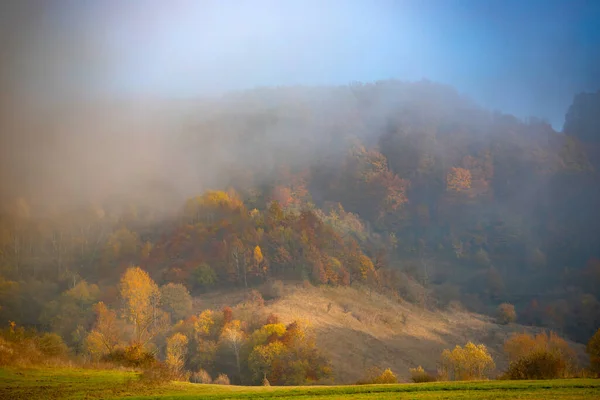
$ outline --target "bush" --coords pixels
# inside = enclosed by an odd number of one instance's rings
[[[367,372],[367,378],[356,383],[359,384],[392,384],[398,382],[397,378],[393,372],[389,368],[382,371],[380,368],[374,367]]]
[[[506,303],[502,303],[497,310],[497,320],[499,324],[505,325],[511,323],[515,321],[517,317],[516,313],[515,308],[512,304]]]
[[[230,385],[230,381],[227,375],[225,374],[219,374],[217,378],[213,381],[214,384],[223,385]]]
[[[68,355],[68,348],[59,335],[54,333],[45,333],[37,339],[36,344],[41,353],[46,356],[51,357],[62,357]]]
[[[127,367],[140,368],[149,368],[154,365],[157,361],[152,353],[148,352],[139,344],[135,344],[122,348],[115,349],[115,350],[103,357],[103,361],[109,362]]]
[[[562,370],[562,375],[559,377],[571,377],[577,370],[577,357],[575,352],[564,339],[552,332],[549,335],[545,333],[541,333],[534,336],[525,333],[519,334],[514,334],[505,342],[504,349],[508,357],[511,364],[521,361],[523,359],[526,364],[531,362],[535,358],[534,354],[551,353],[560,359],[565,366]]]
[[[495,367],[495,364],[485,345],[481,344],[477,345],[469,342],[463,347],[457,346],[452,351],[445,349],[442,353],[441,360],[442,374],[449,379],[458,380],[478,380],[486,378]]]
[[[205,384],[210,384],[212,383],[212,379],[210,375],[206,370],[202,369],[201,369],[196,372],[191,374],[190,378],[190,382],[194,383]]]
[[[432,375],[427,372],[420,366],[416,367],[418,368],[410,368],[409,371],[411,376],[411,380],[415,383],[433,382],[437,380],[435,376]]]
[[[140,377],[140,379],[143,383],[151,385],[158,385],[167,383],[173,380],[172,370],[165,364],[160,362],[156,362],[144,369],[144,370]]]
[[[525,356],[510,364],[507,374],[508,379],[521,380],[528,379],[557,379],[565,376],[566,368],[566,363],[559,353],[547,351],[536,351]]]
[[[396,383],[398,382],[397,378],[393,372],[389,368],[385,370],[380,374],[380,375],[373,380],[374,385],[375,384],[391,384]]]

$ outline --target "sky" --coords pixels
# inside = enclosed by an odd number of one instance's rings
[[[345,84],[356,81],[366,82],[391,78],[409,81],[427,79],[451,85],[486,108],[504,111],[520,117],[536,116],[547,119],[557,129],[561,130],[566,111],[576,93],[600,90],[600,0],[564,0],[438,0],[390,1],[386,0],[342,1],[287,0],[283,1],[249,0],[134,0],[126,1],[61,0],[50,2],[23,0],[30,3],[30,9],[9,7],[2,13],[9,23],[4,29],[12,39],[11,68],[6,68],[14,89],[33,97],[54,100],[62,96],[189,97],[210,95],[260,86]]]

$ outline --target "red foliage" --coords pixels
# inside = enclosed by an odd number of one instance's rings
[[[222,309],[224,321],[224,324],[226,324],[232,321],[233,319],[233,312],[231,308],[232,307],[226,306]]]

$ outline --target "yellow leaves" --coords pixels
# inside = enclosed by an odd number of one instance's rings
[[[286,328],[284,324],[278,323],[276,324],[269,324],[265,325],[259,329],[252,333],[251,342],[255,345],[263,344],[266,343],[270,336],[274,336],[280,339],[286,332]]]
[[[256,345],[248,358],[248,363],[250,370],[254,373],[254,377],[259,379],[266,375],[270,374],[275,360],[282,354],[286,352],[287,350],[283,343],[277,341],[264,345]]]
[[[100,333],[96,331],[91,331],[87,336],[85,340],[85,347],[87,351],[92,357],[92,358],[96,360],[107,354],[108,354],[109,350],[105,345],[104,339]]]
[[[476,345],[469,341],[463,348],[457,345],[452,351],[445,349],[441,354],[442,371],[446,374],[448,378],[456,380],[462,380],[483,379],[495,368],[495,364],[485,345],[482,344]]]
[[[213,217],[215,212],[219,210],[229,211],[241,208],[243,207],[243,203],[234,192],[229,193],[222,191],[216,191],[208,191],[201,196],[194,197],[187,200],[184,206],[183,215],[192,223],[196,223],[201,222],[203,218],[209,220]]]
[[[142,320],[149,318],[154,306],[158,304],[160,293],[159,289],[155,282],[151,279],[147,273],[138,267],[131,267],[126,270],[121,279],[119,288],[121,296],[125,302],[125,316],[131,321],[137,324],[142,323]]]
[[[374,267],[373,263],[370,258],[363,254],[362,253],[359,257],[359,266],[361,275],[364,280],[366,280],[369,273],[374,271]]]
[[[194,330],[196,335],[203,336],[208,336],[214,324],[214,314],[212,310],[204,310],[198,317],[194,324]]]
[[[526,333],[514,334],[504,343],[504,351],[508,355],[510,363],[536,352],[555,352],[560,353],[563,358],[569,362],[573,362],[576,356],[573,350],[566,341],[553,332],[549,335],[545,332],[533,336]]]
[[[257,245],[254,249],[253,254],[254,259],[257,264],[260,264],[264,259],[261,248]]]
[[[176,333],[167,339],[166,360],[167,365],[174,371],[179,372],[183,369],[184,365],[184,360],[187,350],[188,338],[181,333]]]
[[[98,298],[100,294],[100,290],[98,286],[94,284],[88,284],[85,280],[81,280],[77,285],[65,292],[65,295],[78,301],[83,302],[94,302]]]
[[[446,181],[448,190],[454,192],[463,192],[471,188],[472,181],[471,172],[467,169],[455,167],[456,168],[451,168],[447,175]]]

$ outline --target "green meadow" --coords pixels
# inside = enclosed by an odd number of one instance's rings
[[[586,379],[553,380],[547,381],[490,381],[468,382],[443,382],[420,384],[368,385],[354,386],[284,387],[253,387],[206,385],[178,382],[161,385],[147,385],[140,382],[138,374],[134,372],[110,370],[74,369],[17,369],[0,369],[0,398],[17,400],[52,399],[189,399],[266,399],[270,398],[314,400],[329,399],[447,399],[600,399],[600,380]]]

